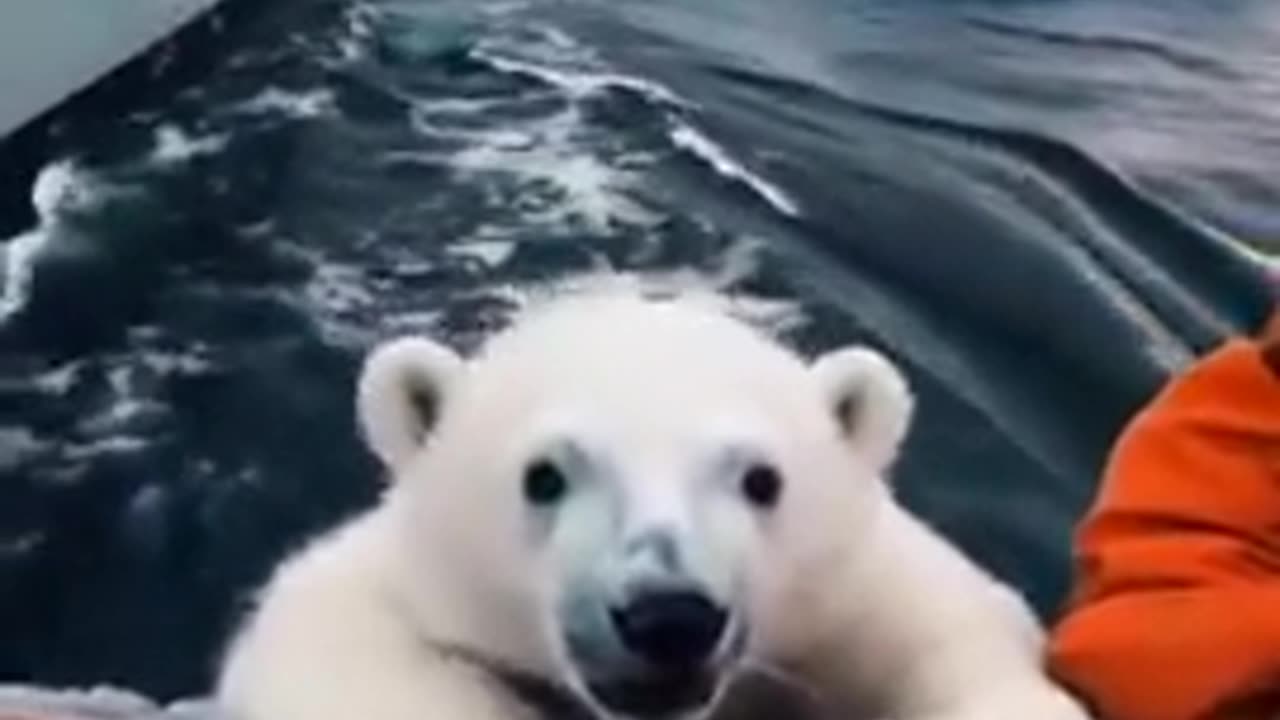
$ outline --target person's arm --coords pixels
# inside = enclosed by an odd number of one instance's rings
[[[1115,448],[1096,503],[1077,534],[1078,585],[1068,612],[1052,633],[1049,662],[1055,676],[1108,720],[1247,720],[1280,716],[1280,379],[1261,344],[1236,339],[1203,360],[1171,384],[1130,425]]]

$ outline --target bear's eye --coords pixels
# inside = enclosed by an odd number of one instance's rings
[[[783,482],[781,477],[776,469],[768,465],[758,464],[748,469],[741,479],[741,489],[744,496],[754,505],[761,508],[771,508],[776,505],[781,495]]]
[[[559,469],[549,461],[541,460],[532,464],[526,469],[523,480],[523,489],[526,499],[532,504],[541,506],[554,504],[563,498],[568,489],[568,484],[566,479]]]

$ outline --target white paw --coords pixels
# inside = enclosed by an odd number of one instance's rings
[[[1057,688],[1038,688],[1032,692],[1013,693],[973,703],[971,707],[931,714],[922,717],[900,718],[895,720],[1091,720],[1090,714],[1069,694]]]
[[[1006,708],[1001,708],[998,715],[988,714],[984,720],[1017,720],[1031,718],[1039,720],[1090,720],[1090,716],[1083,706],[1067,693],[1057,688],[1049,688],[1015,700]]]

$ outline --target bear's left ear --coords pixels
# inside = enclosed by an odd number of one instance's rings
[[[451,349],[425,338],[406,337],[390,341],[374,349],[365,360],[357,390],[357,415],[365,442],[395,478],[396,470],[423,447],[439,420],[464,361]]]
[[[864,347],[849,347],[824,354],[813,363],[812,370],[825,397],[828,409],[843,435],[857,454],[866,460],[875,472],[882,473],[895,461],[910,424],[914,403],[907,381],[898,368],[883,355]]]

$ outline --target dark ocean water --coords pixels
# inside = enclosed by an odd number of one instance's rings
[[[1269,0],[930,0],[571,1],[275,0],[223,49],[211,74],[72,140],[32,190],[42,221],[4,245],[0,340],[0,681],[124,684],[164,698],[204,691],[219,646],[251,589],[294,542],[373,501],[379,480],[352,427],[352,380],[361,354],[380,337],[426,331],[466,347],[507,318],[529,284],[600,268],[653,272],[746,294],[761,317],[810,352],[859,339],[885,349],[905,366],[921,397],[919,419],[896,480],[905,501],[1001,576],[1022,587],[1047,619],[1057,611],[1069,581],[1068,540],[1117,429],[1175,368],[1260,318],[1268,302],[1259,259],[1280,244],[1280,6]]]

